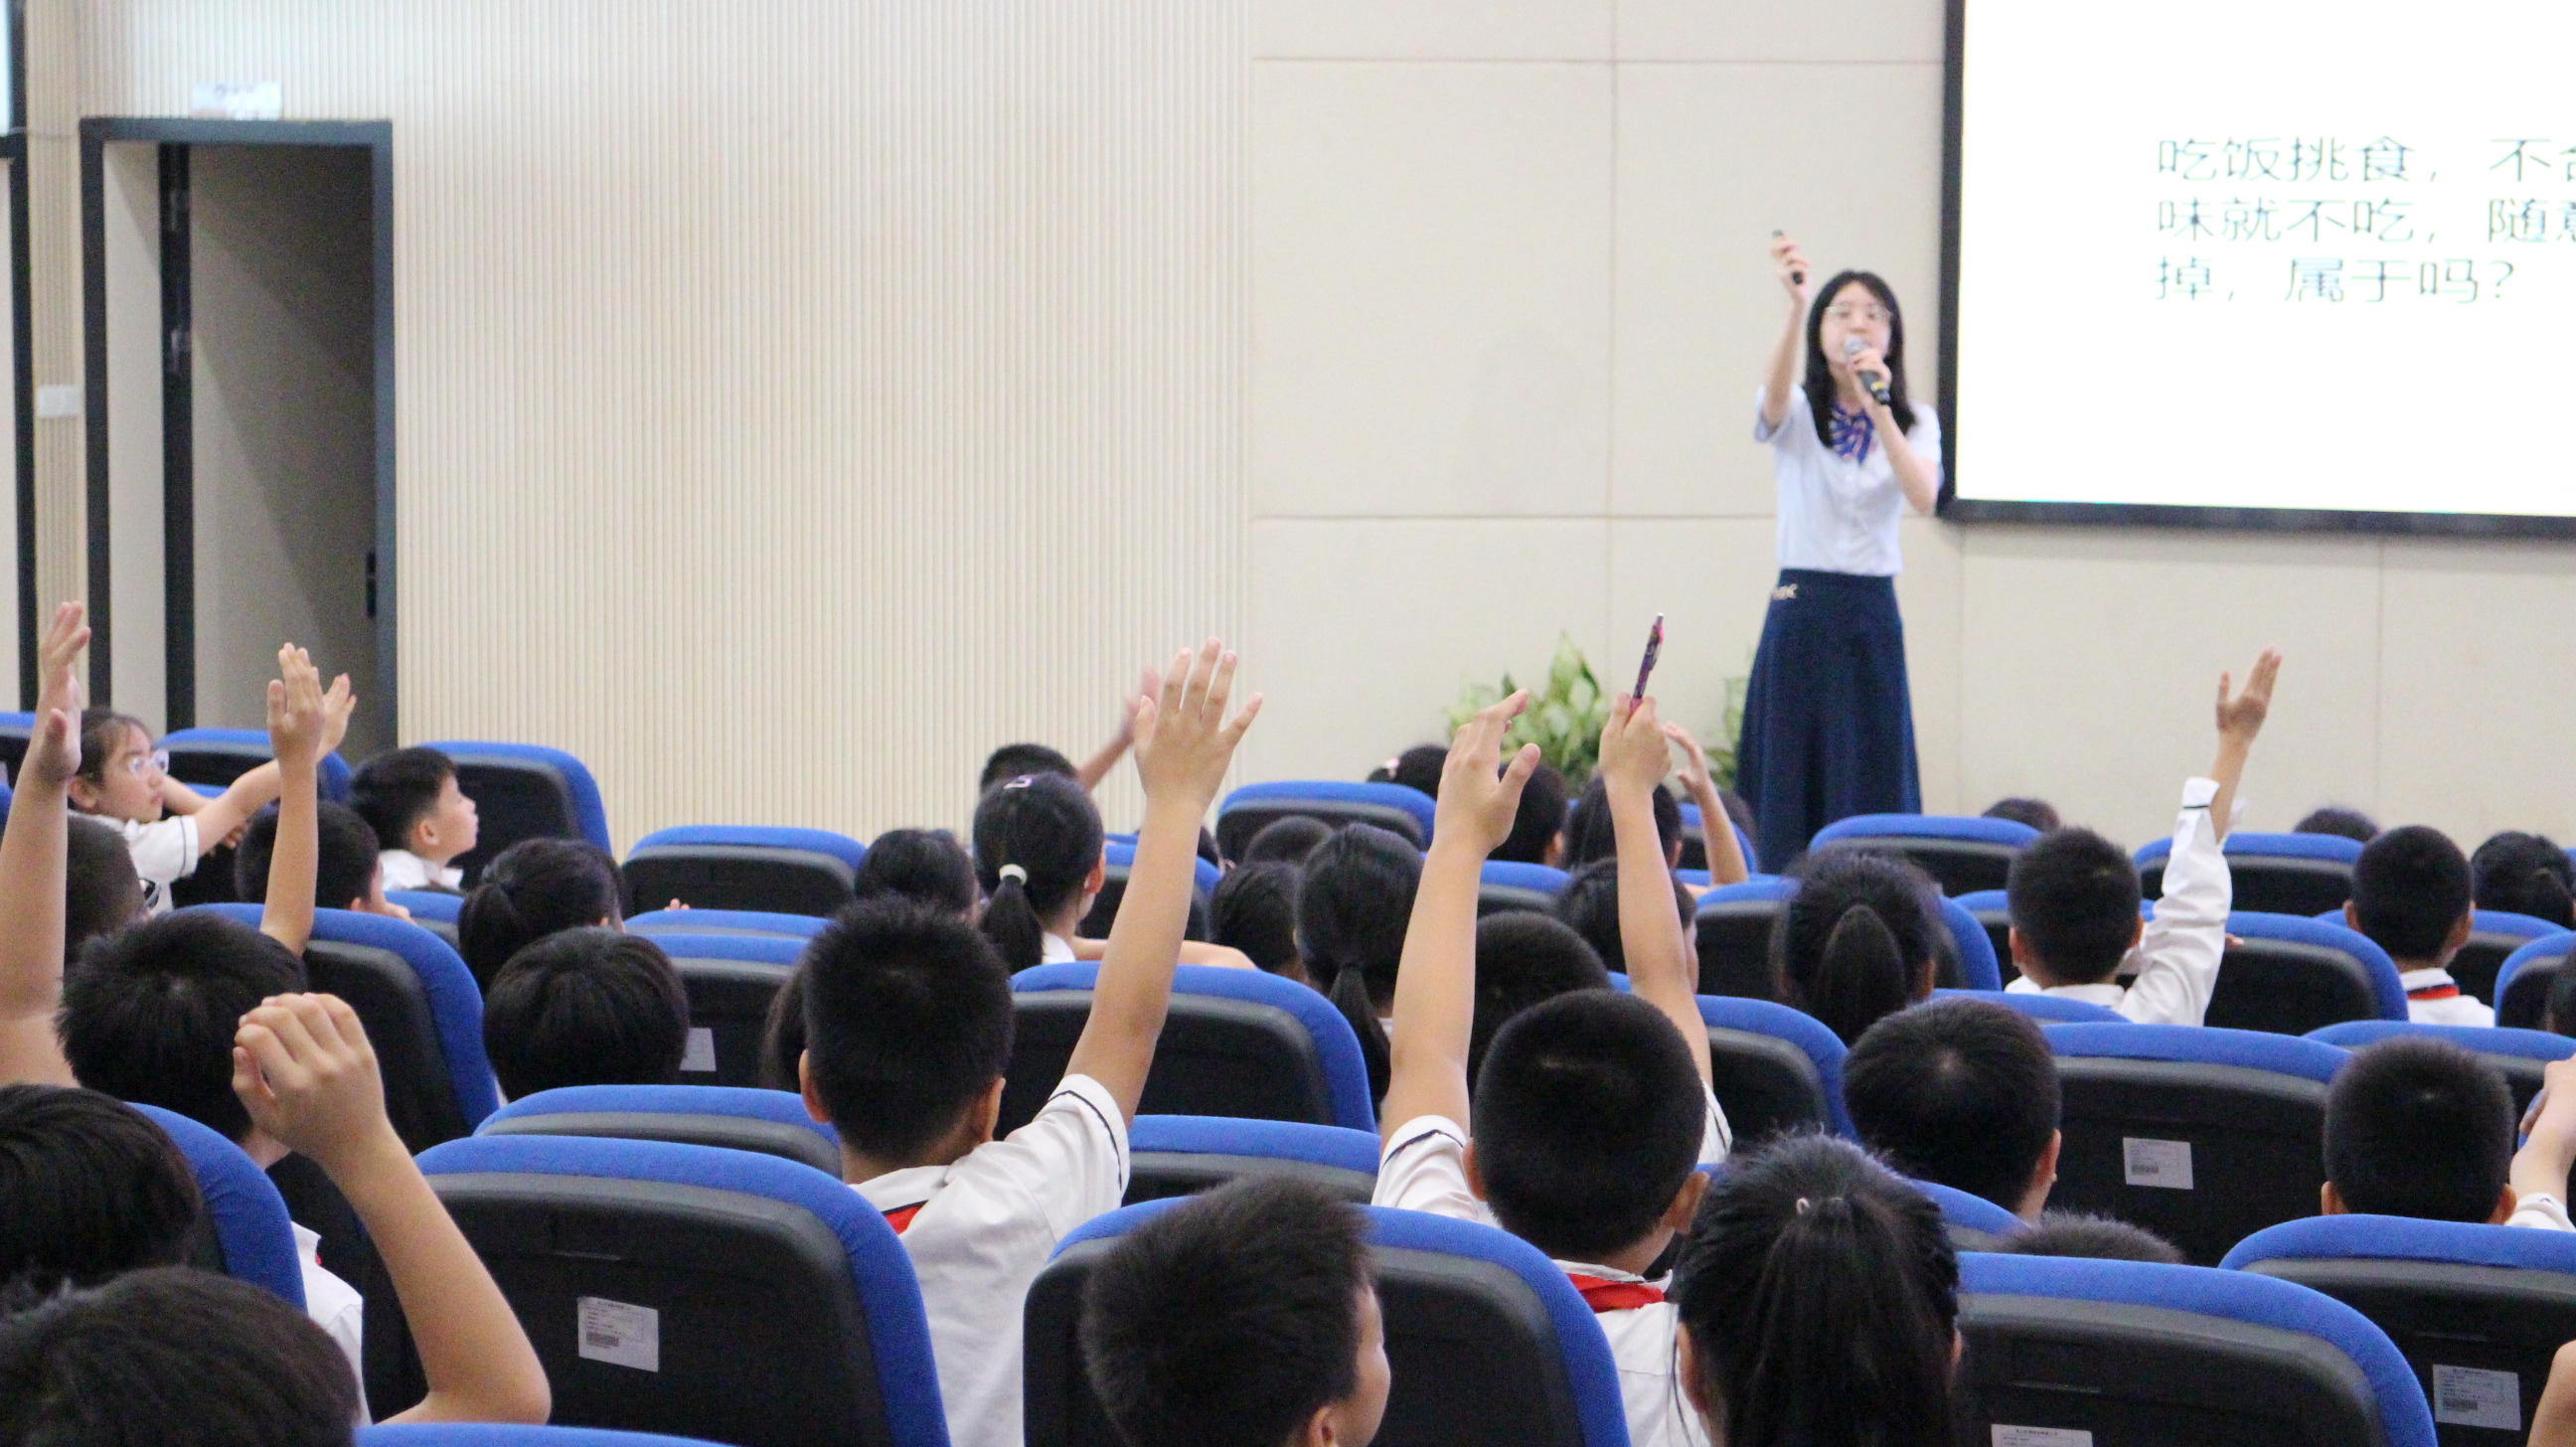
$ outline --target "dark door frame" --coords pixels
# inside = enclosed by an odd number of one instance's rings
[[[33,709],[37,692],[38,609],[33,334],[30,199],[26,142],[27,112],[25,0],[6,0],[9,98],[8,114],[0,118],[0,158],[8,162],[7,203],[11,250],[9,324],[13,347],[13,445],[17,579],[18,689],[20,709]]]
[[[112,628],[104,150],[112,142],[162,146],[165,198],[170,190],[174,153],[184,186],[185,148],[196,145],[353,147],[369,150],[372,176],[375,442],[375,539],[366,574],[387,737],[400,737],[398,703],[392,138],[390,121],[240,121],[173,118],[96,117],[80,120],[86,487],[86,548],[90,626],[90,698],[112,707]],[[194,614],[192,498],[172,507],[166,489],[187,482],[165,476],[165,607],[171,729],[193,725]],[[187,351],[183,330],[175,335],[164,320],[164,366]],[[166,238],[173,224],[166,202],[161,224]]]

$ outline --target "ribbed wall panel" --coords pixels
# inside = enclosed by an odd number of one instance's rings
[[[1243,606],[1247,55],[1242,0],[1058,0],[1054,3],[638,0],[135,0],[88,27],[92,114],[184,111],[192,81],[283,79],[289,118],[391,114],[395,130],[402,726],[404,736],[527,739],[571,748],[599,773],[620,843],[668,823],[724,820],[875,830],[965,820],[982,754],[1007,739],[1043,739],[1078,755],[1105,738],[1135,667],[1211,631],[1240,635]],[[1138,803],[1124,777],[1102,796],[1114,828]]]

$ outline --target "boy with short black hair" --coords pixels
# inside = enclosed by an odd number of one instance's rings
[[[2244,765],[2266,718],[2281,657],[2268,649],[2260,655],[2241,693],[2231,693],[2231,677],[2222,672],[2217,702],[2218,754],[2208,776],[2187,780],[2153,920],[2141,921],[2135,865],[2115,845],[2086,829],[2061,827],[2025,847],[2012,863],[2007,885],[2010,954],[2020,974],[2007,988],[2013,991],[2058,995],[2109,1008],[2138,1023],[2203,1024],[2224,953],[2232,881],[2221,847],[2231,826]]]
[[[360,766],[352,776],[349,803],[373,830],[383,867],[382,889],[461,893],[464,875],[450,861],[472,850],[479,838],[476,804],[462,792],[453,759],[437,749],[415,746],[381,753]]]
[[[2354,867],[2352,893],[2343,910],[2347,925],[2373,940],[2393,959],[2408,995],[2410,1020],[2427,1023],[2478,1026],[2494,1025],[2494,1009],[2461,992],[2447,968],[2473,931],[2472,878],[2468,859],[2446,835],[2427,826],[2411,825],[2387,830],[2368,841]]]
[[[364,818],[348,807],[322,800],[317,807],[316,907],[363,912],[408,919],[408,911],[386,902],[377,834]],[[265,899],[280,815],[273,805],[253,816],[235,851],[236,895],[242,899]]]
[[[2328,1087],[2324,1133],[2326,1181],[2320,1192],[2323,1214],[2365,1213],[2568,1231],[2567,1171],[2576,1154],[2576,1062],[2552,1061],[2545,1069],[2546,1085],[2528,1115],[2528,1141],[2519,1153],[2514,1148],[2516,1125],[2509,1088],[2496,1067],[2447,1040],[2398,1037],[2357,1050]]]
[[[123,1272],[188,1262],[205,1208],[189,1164],[163,1129],[136,1110],[94,1090],[46,1085],[0,1085],[0,1284],[24,1284],[46,1293],[67,1285],[93,1286]]]
[[[1579,990],[1610,990],[1609,972],[1594,949],[1568,925],[1548,915],[1517,909],[1498,912],[1478,920],[1475,935],[1475,1012],[1469,1047],[1468,1079],[1481,1079],[1482,1067],[1497,1034],[1518,1015],[1536,1005]]]
[[[524,948],[498,973],[484,999],[484,1036],[488,1058],[503,1095],[514,1100],[548,1089],[601,1084],[677,1084],[687,1051],[691,1013],[681,981],[664,950],[649,938],[593,927],[558,932]]]
[[[1645,1447],[1706,1441],[1674,1375],[1676,1315],[1646,1271],[1690,1219],[1708,1179],[1693,1166],[1725,1157],[1726,1122],[1707,1086],[1710,1064],[1692,985],[1695,972],[1674,907],[1668,857],[1652,800],[1669,765],[1669,744],[1649,700],[1616,699],[1601,739],[1597,800],[1618,862],[1621,936],[1634,994],[1578,989],[1524,1009],[1495,1033],[1470,1098],[1468,1063],[1477,1017],[1477,881],[1486,853],[1511,830],[1521,785],[1538,762],[1535,746],[1525,746],[1499,774],[1501,737],[1527,697],[1518,693],[1480,713],[1456,733],[1440,787],[1439,812],[1408,927],[1395,993],[1390,1082],[1381,1111],[1383,1156],[1373,1203],[1498,1224],[1550,1254],[1592,1305],[1618,1365],[1631,1440]]]
[[[64,966],[72,966],[90,940],[126,929],[148,917],[143,886],[122,835],[101,821],[74,814],[66,820],[66,909],[64,927]]]
[[[1564,775],[1542,761],[1524,786],[1511,832],[1490,856],[1493,860],[1554,866],[1562,861],[1564,850],[1562,835],[1567,813],[1568,791]]]
[[[2155,1233],[2108,1216],[2068,1212],[2046,1212],[2026,1230],[1999,1238],[1990,1249],[2008,1254],[2130,1261],[2177,1266],[2189,1264],[2179,1248]]]
[[[1287,1177],[1257,1177],[1232,1183],[1158,1216],[1122,1239],[1097,1265],[1084,1289],[1080,1332],[1087,1374],[1105,1413],[1130,1447],[1188,1447],[1232,1441],[1269,1447],[1367,1447],[1383,1417],[1389,1386],[1383,1320],[1357,1212],[1310,1185]]]
[[[1952,998],[1913,1007],[1879,1019],[1855,1043],[1844,1061],[1843,1090],[1847,1110],[1862,1142],[1907,1176],[1968,1192],[2036,1223],[2053,1186],[2062,1138],[2059,1128],[2061,1097],[2053,1053],[2034,1021],[2019,1011],[1990,1001]]]
[[[1128,886],[1097,973],[1091,1011],[1059,1085],[1034,1119],[1005,1139],[993,1140],[1014,1026],[1007,972],[988,940],[956,917],[897,900],[852,906],[808,948],[804,966],[807,1033],[800,1080],[808,1112],[840,1133],[844,1179],[900,1232],[919,1282],[952,1440],[962,1447],[1014,1447],[1021,1439],[1021,1309],[1027,1288],[1067,1231],[1120,1204],[1128,1179],[1127,1135],[1165,1017],[1194,883],[1195,834],[1261,701],[1256,694],[1230,722],[1225,715],[1237,661],[1213,638],[1194,655],[1182,653],[1133,710],[1134,752],[1147,803]]]

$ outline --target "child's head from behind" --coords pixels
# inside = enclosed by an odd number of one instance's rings
[[[150,733],[138,719],[95,706],[84,711],[81,720],[82,763],[67,792],[72,809],[118,821],[149,823],[162,819],[164,807],[160,791],[166,765],[164,756],[154,748]]]
[[[74,816],[67,820],[65,964],[75,961],[89,940],[121,930],[145,918],[145,899],[142,884],[133,864],[131,849],[118,829],[94,819]]]
[[[1563,835],[1562,865],[1570,870],[1595,861],[1617,857],[1615,831],[1604,782],[1597,774],[1587,785],[1566,820]],[[1648,794],[1659,838],[1668,866],[1678,863],[1683,840],[1683,822],[1678,803],[1660,784]]]
[[[1950,998],[1906,1009],[1877,1021],[1852,1047],[1844,1063],[1843,1090],[1849,1113],[1862,1142],[1908,1176],[1965,1191],[2017,1213],[2036,1209],[2054,1175],[2053,1158],[2061,1107],[2060,1087],[2052,1050],[2034,1021],[2019,1011],[1992,1001]]]
[[[1044,957],[1044,935],[1069,914],[1077,921],[1103,883],[1103,828],[1097,806],[1077,781],[1062,774],[1041,773],[1012,776],[985,792],[976,808],[973,830],[977,877],[987,900],[980,927],[1013,972],[1033,967]]]
[[[1358,1212],[1306,1183],[1283,1177],[1254,1177],[1212,1191],[1141,1224],[1098,1262],[1084,1290],[1080,1332],[1087,1373],[1105,1413],[1132,1447],[1194,1447],[1201,1443],[1304,1444],[1319,1440],[1366,1447],[1382,1418],[1390,1384],[1382,1321]]]
[[[2020,823],[2046,834],[2057,829],[2063,824],[2059,811],[2045,800],[2028,797],[2006,797],[1989,806],[1982,817]]]
[[[2360,811],[2341,806],[2327,805],[2313,810],[2293,826],[2294,833],[2327,835],[2346,838],[2366,844],[2380,832],[2375,822]]]
[[[890,894],[903,896],[930,907],[946,909],[962,918],[972,917],[980,896],[973,860],[955,837],[946,830],[898,829],[885,832],[870,844],[852,879],[855,898],[866,899]]]
[[[978,794],[988,793],[998,784],[1018,777],[1038,775],[1054,775],[1072,779],[1078,778],[1077,769],[1073,762],[1059,751],[1042,744],[1024,742],[1004,745],[990,753],[979,777]]]
[[[1921,871],[1904,861],[1851,849],[1830,848],[1812,853],[1798,870],[1799,888],[1783,905],[1772,928],[1771,951],[1779,997],[1829,1026],[1848,1046],[1879,1019],[1929,995],[1935,967],[1937,922],[1927,901],[1934,887]]]
[[[2512,912],[2542,919],[2562,928],[2576,927],[2576,862],[2546,836],[2508,830],[2488,838],[2470,857],[2474,904],[2477,909]]]
[[[1701,1080],[1688,1046],[1661,1013],[1644,1001],[1603,988],[1559,995],[1521,1011],[1495,1033],[1474,1083],[1471,1160],[1484,1193],[1503,1227],[1557,1259],[1593,1262],[1643,1246],[1656,1248],[1687,1218],[1675,1212],[1696,1165],[1708,1120]]]
[[[1561,835],[1566,820],[1568,795],[1565,777],[1551,765],[1540,763],[1528,779],[1519,802],[1512,831],[1490,856],[1495,861],[1554,865],[1561,856]]]
[[[1554,917],[1524,910],[1505,910],[1479,920],[1475,936],[1475,1000],[1468,1059],[1468,1080],[1475,1080],[1493,1040],[1505,1024],[1533,1005],[1578,990],[1611,988],[1608,973],[1597,953],[1579,934]]]
[[[501,969],[484,996],[484,1035],[488,1056],[503,1094],[517,1100],[541,1090],[580,1085],[675,1084],[686,1052],[690,1015],[684,989],[666,953],[650,939],[603,928],[589,927],[554,933],[522,950]]]
[[[165,1267],[126,1274],[102,1286],[36,1302],[21,1298],[5,1304],[27,1308],[0,1321],[0,1400],[13,1408],[0,1416],[0,1442],[11,1444],[152,1443],[159,1447],[348,1447],[361,1399],[346,1356],[308,1316],[261,1287],[199,1269]]]
[[[212,913],[179,912],[94,941],[65,979],[58,1025],[64,1054],[81,1084],[127,1101],[153,1104],[189,1117],[240,1143],[252,1133],[249,1115],[232,1089],[232,1046],[242,1017],[268,997],[306,989],[304,963],[280,942],[245,925]]]
[[[352,776],[348,803],[372,827],[379,849],[408,851],[441,866],[474,848],[480,835],[476,804],[461,791],[454,762],[440,750],[411,746],[382,753],[362,764]]]
[[[2389,829],[2368,842],[2354,866],[2352,896],[2347,905],[2347,922],[2376,943],[2396,961],[2443,965],[2465,941],[2471,925],[2472,881],[2467,859],[2447,836],[2427,826],[2413,825]]]
[[[1552,903],[1552,914],[1582,937],[1609,971],[1625,971],[1624,948],[1620,931],[1617,860],[1604,858],[1587,864],[1572,872]],[[1676,878],[1672,883],[1676,907],[1686,935],[1692,934],[1698,899]]]
[[[1302,980],[1307,978],[1298,954],[1295,905],[1302,874],[1294,864],[1270,861],[1240,864],[1221,879],[1210,898],[1213,942],[1243,952],[1264,970]]]
[[[66,1283],[87,1287],[130,1270],[186,1262],[204,1207],[186,1158],[158,1125],[118,1100],[89,1089],[23,1084],[0,1086],[0,1284],[23,1284],[48,1292]]]
[[[345,806],[324,801],[317,806],[317,856],[315,904],[318,908],[385,912],[377,836],[360,814]],[[237,898],[248,901],[265,900],[281,811],[272,804],[252,817],[237,848],[234,867]]]
[[[1737,1164],[1708,1191],[1684,1243],[1671,1290],[1681,1318],[1684,1388],[1710,1427],[1710,1437],[1736,1447],[1869,1442],[1885,1447],[1951,1447],[1949,1385],[1956,1347],[1958,1264],[1936,1206],[1848,1143],[1815,1134],[1788,1137]]]
[[[1257,831],[1247,843],[1241,863],[1280,862],[1299,866],[1311,852],[1334,832],[1333,826],[1310,816],[1288,815],[1274,820]]]
[[[1387,1042],[1380,1020],[1392,1007],[1397,972],[1421,870],[1422,853],[1402,837],[1371,825],[1353,824],[1340,829],[1306,856],[1298,889],[1296,912],[1300,959],[1312,986],[1328,995],[1358,1036],[1375,1095],[1382,1098],[1389,1079]]]
[[[2031,843],[2014,858],[2008,874],[2007,895],[2016,963],[2039,983],[2049,986],[2097,983],[2111,979],[2142,931],[2140,878],[2133,860],[2108,840],[2086,828],[2060,828]]]
[[[2162,1237],[2137,1226],[2104,1215],[2048,1211],[2030,1228],[1999,1238],[1991,1249],[2008,1254],[2130,1261],[2179,1266],[2189,1264],[2180,1249]]]
[[[918,1163],[952,1143],[968,1150],[989,1134],[1012,1044],[1014,1020],[1008,973],[985,937],[952,916],[903,899],[867,901],[847,908],[808,946],[802,967],[806,1029],[803,1074],[808,1103],[837,1128],[846,1147],[876,1160]]]
[[[1370,775],[1370,781],[1392,783],[1411,788],[1436,798],[1449,751],[1446,745],[1421,744],[1408,748]]]
[[[457,926],[462,958],[486,990],[507,960],[537,940],[566,929],[618,923],[622,920],[622,884],[615,864],[605,851],[583,840],[540,838],[519,841],[493,858],[460,908]]]
[[[2511,1210],[2504,1197],[2517,1127],[2509,1088],[2495,1067],[2447,1040],[2398,1037],[2361,1048],[2336,1074],[2327,1092],[2324,1138],[2325,1210],[2477,1223],[2502,1220]]]

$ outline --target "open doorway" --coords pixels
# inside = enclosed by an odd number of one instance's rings
[[[277,644],[290,639],[309,648],[325,674],[348,672],[362,702],[343,751],[359,759],[396,743],[390,124],[93,119],[82,122],[89,585],[93,630],[91,694],[162,732],[191,727],[260,729]]]

